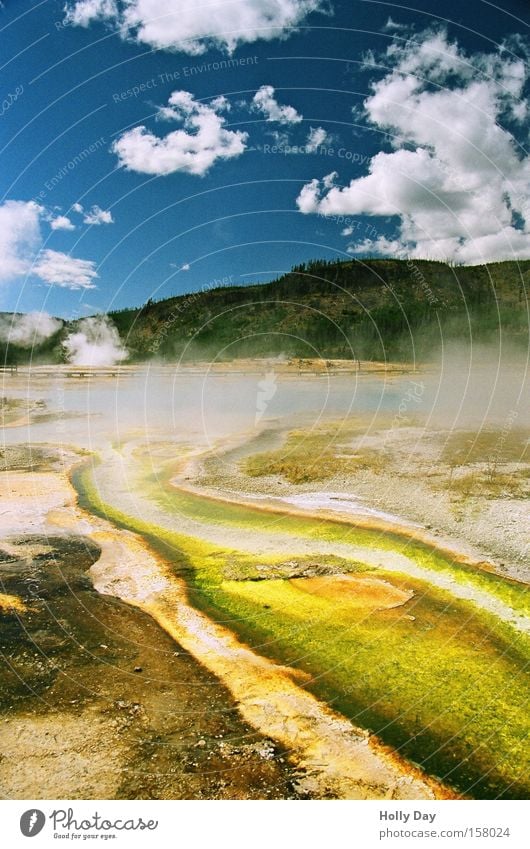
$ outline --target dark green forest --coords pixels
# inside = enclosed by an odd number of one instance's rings
[[[191,361],[277,355],[399,361],[426,360],[451,341],[528,346],[530,261],[511,261],[471,267],[455,267],[439,262],[420,260],[378,260],[333,262],[318,260],[294,267],[292,271],[266,284],[212,288],[206,284],[201,291],[157,301],[150,300],[142,306],[108,313],[130,353],[130,362],[158,359]],[[3,344],[3,363],[64,361],[63,339],[77,324],[70,321],[60,332],[31,352]]]

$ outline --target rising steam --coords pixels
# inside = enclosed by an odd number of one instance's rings
[[[128,350],[123,346],[117,329],[106,316],[84,318],[78,323],[76,331],[69,334],[63,344],[69,362],[75,365],[96,367],[101,366],[112,366],[125,360],[128,356]]]
[[[0,341],[16,346],[26,348],[31,348],[39,345],[59,331],[64,323],[44,312],[31,312],[23,315],[6,315],[0,316]]]

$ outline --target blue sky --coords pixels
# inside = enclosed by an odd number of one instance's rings
[[[79,0],[65,5],[64,0],[6,0],[1,9],[3,103],[1,109],[0,310],[41,310],[67,317],[124,307],[213,285],[268,280],[308,258],[362,256],[431,257],[466,263],[530,256],[530,166],[528,162],[528,4],[511,0],[499,8],[482,0],[443,3],[446,19],[439,19],[440,2],[419,0],[416,12],[390,3],[349,0],[203,0]]]

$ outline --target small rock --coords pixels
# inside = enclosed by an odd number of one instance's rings
[[[135,673],[139,673],[143,671],[143,669],[141,666],[137,666],[133,668]]]

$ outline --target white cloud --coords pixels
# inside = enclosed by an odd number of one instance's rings
[[[190,265],[189,263],[186,263],[182,265],[180,270],[185,272],[189,271],[191,266]]]
[[[46,249],[40,253],[31,271],[49,285],[53,285],[74,290],[81,289],[91,289],[96,288],[94,281],[98,276],[93,261],[74,258],[64,253]]]
[[[346,226],[341,232],[342,237],[343,236],[350,236],[353,234],[354,230],[353,226]]]
[[[320,127],[315,128],[311,127],[306,143],[306,151],[309,153],[313,153],[317,151],[319,147],[327,143],[329,140],[328,134],[324,128]]]
[[[28,202],[9,200],[0,205],[0,281],[7,281],[26,274],[30,266],[34,254],[40,243],[40,227],[39,223],[43,208],[33,202]]]
[[[514,135],[528,117],[528,103],[522,95],[526,76],[525,62],[504,51],[468,56],[441,31],[429,31],[414,41],[391,43],[382,61],[390,71],[372,86],[372,92],[365,102],[365,114],[370,124],[391,135],[393,151],[377,153],[370,162],[367,175],[353,179],[348,185],[339,186],[335,175],[305,184],[296,202],[305,214],[396,216],[397,230],[396,238],[383,237],[357,247],[361,252],[393,253],[398,256],[429,257],[469,263],[505,258],[530,256],[530,198],[528,194],[530,159],[522,154]]]
[[[220,48],[230,53],[239,45],[289,36],[304,21],[308,14],[314,11],[327,11],[327,0],[209,0],[123,0],[78,0],[66,6],[66,21],[74,25],[87,26],[96,21],[107,21],[116,26],[122,38],[132,39],[158,49],[183,52],[193,55],[203,54],[210,47]]]
[[[221,113],[230,109],[225,97],[218,97],[209,104],[199,103],[188,91],[174,91],[169,99],[169,106],[159,110],[159,118],[177,121],[183,126],[163,137],[159,137],[147,130],[146,126],[140,126],[126,132],[114,142],[112,150],[117,154],[121,166],[139,173],[161,175],[179,172],[203,176],[216,161],[238,157],[244,152],[248,136],[246,132],[228,130],[224,127],[225,119]]]
[[[62,321],[52,317],[47,312],[29,312],[31,313],[9,316],[0,314],[0,340],[9,344],[29,348],[40,344],[60,330],[63,325]]]
[[[101,209],[98,205],[94,205],[89,212],[86,212],[82,222],[91,225],[97,225],[114,223],[114,220],[110,211]]]
[[[287,105],[280,105],[275,98],[275,90],[273,86],[269,85],[263,85],[256,93],[252,101],[253,108],[263,114],[268,122],[276,122],[287,125],[300,123],[304,117],[298,113],[294,107]]]
[[[66,21],[71,24],[84,27],[88,27],[93,22],[98,21],[111,20],[119,15],[117,3],[113,0],[77,0],[79,1],[67,7]]]
[[[392,32],[405,31],[410,28],[405,24],[394,21],[390,15],[382,29],[383,32]]]
[[[274,146],[278,147],[284,151],[295,152],[291,150],[294,146],[291,143],[291,137],[288,131],[283,131],[275,130],[271,130],[267,132],[268,136],[273,139]],[[296,147],[296,153],[298,150]]]
[[[83,213],[83,207],[79,202],[75,202],[72,206],[72,211],[76,212],[77,213]]]
[[[89,260],[77,259],[61,252],[47,249],[41,252],[42,240],[40,225],[41,219],[48,221],[53,229],[72,229],[73,225],[65,227],[65,222],[70,220],[63,216],[51,217],[49,211],[32,201],[9,200],[0,205],[0,282],[8,283],[30,275],[38,276],[48,284],[76,289],[83,288],[96,288],[92,280],[98,276],[94,267],[95,263]]]
[[[58,216],[50,220],[50,226],[52,230],[74,230],[75,226],[70,219],[66,216],[62,215],[58,215]]]

